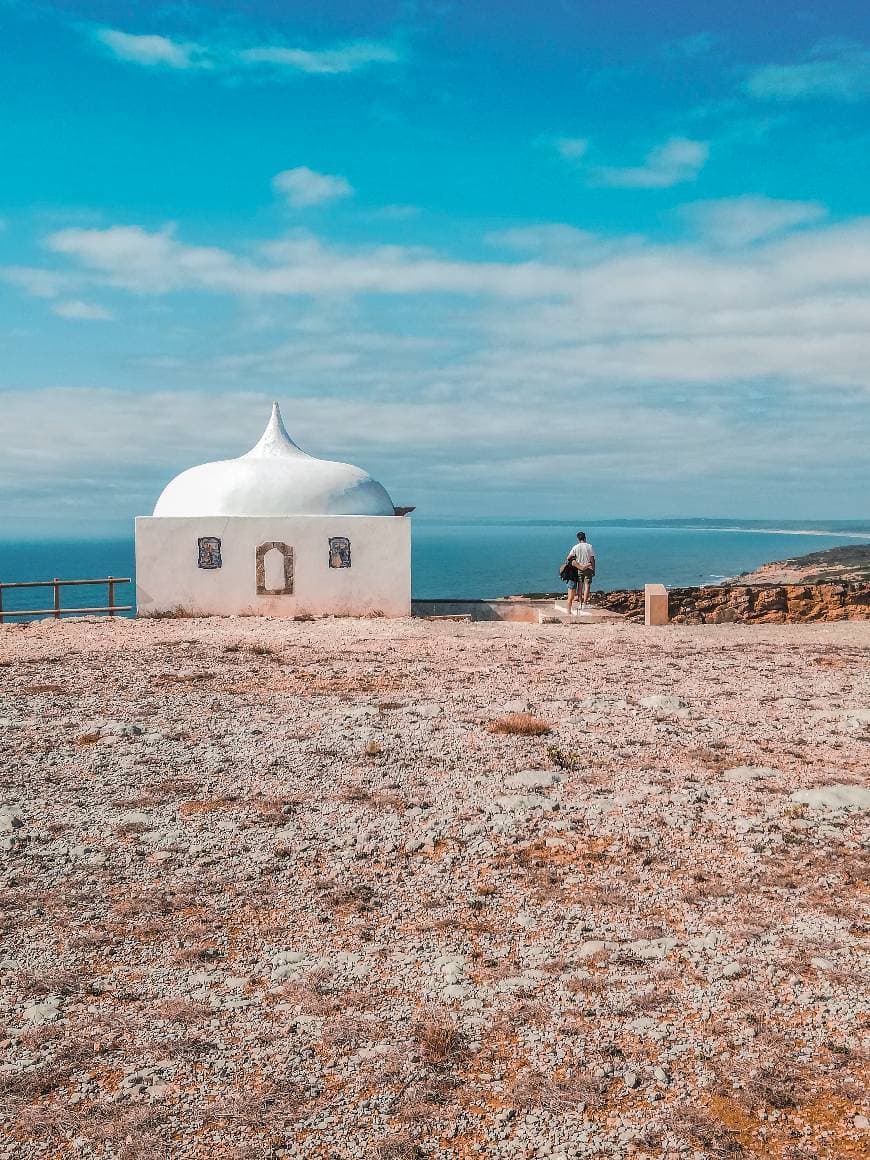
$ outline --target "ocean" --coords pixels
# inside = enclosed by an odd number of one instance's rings
[[[597,554],[597,589],[633,588],[651,582],[682,586],[712,583],[771,561],[853,543],[870,542],[870,521],[829,521],[825,522],[712,520],[664,521],[588,521],[584,526]],[[575,540],[576,523],[556,520],[439,520],[416,517],[413,529],[413,594],[415,598],[486,598],[512,594],[560,591],[559,566]],[[124,539],[90,540],[0,541],[0,581],[99,578],[111,575],[134,578],[133,537]],[[52,599],[51,589],[5,590],[2,601],[5,609],[49,607]],[[85,607],[105,604],[105,588],[63,588],[63,607]],[[133,603],[131,585],[118,585],[116,602]]]

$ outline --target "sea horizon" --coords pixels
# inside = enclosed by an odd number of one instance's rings
[[[772,561],[870,539],[870,520],[768,520],[712,517],[587,519],[582,522],[559,518],[414,516],[412,590],[414,599],[483,599],[533,592],[562,590],[557,571],[581,525],[597,549],[598,565],[595,586],[598,590],[637,588],[650,581],[678,587],[714,584]],[[37,538],[11,537],[0,530],[0,582],[42,581],[55,579],[98,579],[110,576],[136,578],[132,528],[129,535],[57,536]],[[51,589],[6,590],[3,603],[6,610],[44,608],[50,601]],[[104,604],[100,588],[63,589],[63,607],[85,607]],[[132,585],[117,588],[117,603],[134,604]]]

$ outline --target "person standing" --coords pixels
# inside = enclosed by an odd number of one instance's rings
[[[587,540],[585,532],[577,531],[577,544],[569,551],[566,562],[576,568],[577,580],[569,582],[569,587],[567,608],[570,616],[574,601],[575,594],[579,594],[581,610],[588,604],[592,579],[595,573],[595,564],[596,560],[594,548]]]

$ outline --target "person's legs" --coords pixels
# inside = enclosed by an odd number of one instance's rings
[[[567,609],[569,616],[571,613],[573,604],[577,588],[577,583],[573,581],[568,582]]]
[[[586,573],[583,578],[583,594],[581,602],[581,607],[588,606],[591,588],[591,573]]]

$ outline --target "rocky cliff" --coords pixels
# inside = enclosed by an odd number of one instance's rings
[[[854,583],[786,584],[746,584],[668,589],[671,621],[684,624],[723,623],[797,623],[822,621],[870,619],[870,581]],[[623,590],[593,594],[593,604],[624,615],[629,620],[644,620],[644,595],[642,590]]]
[[[735,584],[817,585],[839,582],[855,583],[870,582],[870,544],[851,544],[765,564],[752,572],[742,574],[725,583]]]

